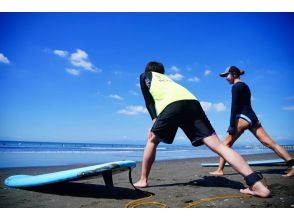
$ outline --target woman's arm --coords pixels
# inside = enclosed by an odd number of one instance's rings
[[[235,132],[235,122],[237,113],[237,109],[238,93],[239,89],[238,88],[235,84],[233,87],[232,85],[232,94],[231,109],[230,124],[227,132],[230,134],[234,134]]]

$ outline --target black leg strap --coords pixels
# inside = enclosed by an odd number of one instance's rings
[[[292,160],[286,161],[286,165],[290,167],[293,166],[294,166],[294,159],[290,159]]]
[[[263,179],[263,177],[261,173],[259,172],[254,172],[250,174],[243,179],[245,180],[247,185],[250,186],[254,185],[257,182]]]
[[[156,195],[154,193],[142,191],[142,190],[138,188],[133,185],[132,177],[131,172],[132,174],[132,168],[129,168],[129,181],[130,183],[136,191],[141,193],[145,195],[149,195],[147,196],[152,195]]]
[[[131,172],[132,174],[132,168],[129,168],[129,180],[130,184],[134,187],[133,188],[137,189],[133,184],[132,177]]]
[[[131,176],[132,170],[132,168],[129,168],[129,181],[133,188],[137,191],[143,192],[143,191],[134,186],[132,179],[132,174]]]

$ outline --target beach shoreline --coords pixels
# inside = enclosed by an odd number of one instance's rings
[[[207,174],[215,168],[201,167],[201,163],[214,162],[218,161],[218,157],[205,157],[207,158],[184,159],[156,161],[150,174],[149,187],[143,190],[145,194],[134,189],[129,182],[128,172],[123,172],[113,175],[113,179],[115,188],[115,193],[108,191],[103,182],[103,178],[98,177],[53,185],[28,189],[18,189],[10,188],[4,185],[4,179],[11,175],[22,174],[34,175],[70,169],[78,166],[70,166],[36,167],[10,168],[0,168],[0,207],[5,208],[19,208],[23,207],[28,208],[32,207],[37,208],[60,208],[64,207],[73,208],[91,207],[92,208],[121,208],[125,207],[127,203],[146,197],[149,192],[154,195],[147,201],[159,202],[164,203],[167,207],[176,208],[186,207],[190,203],[206,198],[210,198],[222,195],[241,195],[238,190],[246,187],[243,177],[237,173],[230,167],[226,167],[224,176],[216,177]],[[226,198],[204,203],[196,207],[206,208],[210,207],[227,208],[251,208],[256,207],[260,208],[273,207],[294,208],[294,177],[286,178],[282,176],[288,167],[282,166],[252,166],[253,171],[260,171],[265,178],[266,183],[272,192],[272,197],[265,199],[253,197],[248,199],[242,198]],[[276,154],[268,154],[243,155],[246,160],[252,160],[271,159],[278,158]],[[135,182],[140,175],[141,163],[137,163],[137,167],[132,172],[132,178]],[[153,204],[142,204],[141,207],[158,207]]]

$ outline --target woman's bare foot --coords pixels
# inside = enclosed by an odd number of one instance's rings
[[[144,188],[148,187],[148,185],[147,180],[140,179],[140,180],[135,183],[134,186],[138,188]]]
[[[224,174],[223,170],[220,170],[218,169],[216,170],[208,173],[215,176],[220,176],[224,175]]]
[[[294,166],[292,166],[287,173],[288,174],[282,175],[285,177],[289,177],[294,176]]]
[[[241,189],[240,192],[246,194],[248,194],[259,197],[266,198],[271,196],[271,194],[270,190],[266,187],[265,187],[261,181],[259,181],[254,184],[254,185],[250,187],[245,189]]]

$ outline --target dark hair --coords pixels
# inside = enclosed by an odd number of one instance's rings
[[[152,61],[148,63],[145,68],[145,72],[156,72],[164,74],[165,72],[165,70],[163,64],[155,61]]]
[[[246,72],[243,70],[241,70],[237,73],[232,73],[235,78],[240,78],[240,75],[242,75]]]

